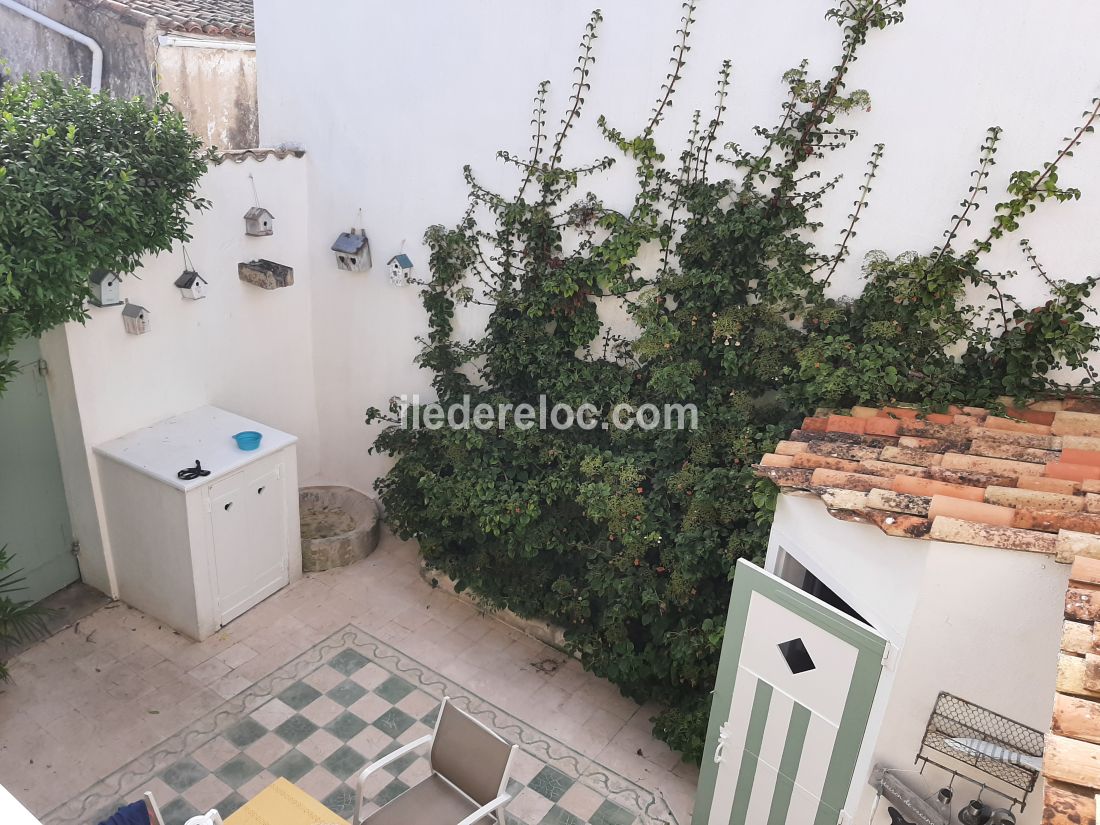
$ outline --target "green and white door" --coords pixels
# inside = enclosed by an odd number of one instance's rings
[[[693,819],[694,825],[836,825],[847,820],[842,814],[879,682],[887,642],[870,628],[742,559],[737,567]]]
[[[14,594],[16,599],[36,601],[79,579],[77,561],[71,550],[73,541],[43,368],[37,340],[25,339],[18,343],[10,357],[22,366],[0,398],[0,542],[14,558],[13,566],[25,579],[25,589]]]

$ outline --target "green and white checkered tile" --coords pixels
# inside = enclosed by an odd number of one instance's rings
[[[355,802],[356,775],[369,762],[432,730],[443,694],[520,747],[508,788],[514,796],[507,809],[507,825],[667,825],[673,821],[667,807],[655,795],[488,703],[361,630],[350,625],[267,677],[47,815],[45,825],[93,825],[146,790],[153,790],[168,825],[182,825],[189,817],[213,807],[227,817],[278,777],[289,780],[349,820]],[[424,749],[391,763],[370,778],[366,789],[371,812],[429,775]]]

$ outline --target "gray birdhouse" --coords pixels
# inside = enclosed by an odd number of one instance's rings
[[[250,236],[268,236],[273,234],[274,221],[274,217],[269,211],[262,207],[251,207],[245,214],[244,217],[246,229],[246,234]]]
[[[207,283],[197,272],[190,270],[185,270],[179,278],[173,283],[179,290],[183,298],[194,300],[202,299],[206,297],[206,287]]]
[[[391,258],[388,262],[389,272],[389,277],[392,285],[399,287],[406,286],[411,282],[413,275],[413,263],[409,257],[403,253],[401,253]]]
[[[97,270],[90,276],[89,281],[92,293],[91,303],[101,307],[114,306],[122,303],[120,295],[120,279],[119,275],[101,270]]]
[[[137,335],[145,334],[150,331],[150,314],[148,309],[136,304],[126,303],[123,309],[122,314],[125,328],[127,333]]]
[[[369,243],[364,230],[357,230],[353,228],[348,232],[342,233],[332,245],[331,250],[335,253],[338,267],[343,270],[358,272],[367,271],[371,266],[371,257]]]

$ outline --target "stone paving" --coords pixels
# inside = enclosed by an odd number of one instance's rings
[[[175,819],[210,804],[230,809],[281,775],[346,813],[349,800],[348,778],[366,761],[426,731],[444,690],[523,746],[509,817],[526,825],[626,825],[631,822],[688,824],[697,771],[649,734],[653,708],[638,706],[570,659],[421,581],[415,546],[385,534],[376,554],[347,568],[311,575],[278,593],[201,644],[189,640],[125,605],[112,604],[17,657],[11,664],[15,684],[0,689],[0,782],[48,823],[81,823],[134,788],[153,790]],[[379,775],[372,804],[378,804],[421,776],[427,762],[417,757]]]

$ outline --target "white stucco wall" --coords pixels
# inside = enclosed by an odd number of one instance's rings
[[[512,186],[510,174],[493,156],[499,147],[522,153],[529,144],[529,105],[538,80],[553,80],[547,125],[555,128],[564,107],[578,40],[594,2],[519,3],[499,0],[460,5],[418,0],[388,4],[330,0],[323,15],[305,15],[293,0],[256,0],[261,143],[303,142],[312,176],[310,261],[317,273],[313,305],[319,393],[325,398],[321,421],[323,466],[329,478],[365,489],[387,466],[384,458],[366,455],[374,433],[362,424],[362,411],[397,394],[424,391],[430,378],[411,364],[426,324],[415,290],[390,288],[381,265],[403,247],[422,269],[428,261],[420,237],[431,223],[453,224],[466,208],[461,166],[468,161],[486,184]],[[848,171],[848,178],[830,197],[819,242],[827,249],[839,238],[873,143],[886,142],[886,156],[848,265],[833,280],[837,295],[859,290],[859,263],[867,250],[880,247],[892,253],[933,247],[964,195],[987,125],[1006,128],[990,189],[996,196],[1013,170],[1049,161],[1100,87],[1100,53],[1083,33],[1100,27],[1100,7],[1088,0],[1065,0],[1053,14],[1048,5],[1020,0],[922,0],[908,4],[903,25],[874,35],[851,73],[851,88],[868,87],[875,103],[851,120],[862,136],[829,167]],[[816,74],[823,75],[839,55],[839,31],[823,18],[830,0],[775,0],[765,3],[701,0],[686,77],[660,138],[670,158],[679,153],[692,107],[713,105],[713,81],[722,58],[732,58],[734,83],[724,137],[753,144],[752,125],[772,125],[779,107],[782,71],[807,56]],[[669,0],[607,0],[586,112],[568,150],[568,160],[581,162],[609,152],[593,123],[602,112],[627,132],[642,125],[663,80],[681,9]],[[1025,231],[1053,274],[1073,276],[1093,271],[1100,246],[1094,227],[1100,214],[1100,139],[1092,138],[1062,170],[1063,180],[1084,189],[1080,203],[1046,209],[1027,219]],[[355,220],[361,207],[377,264],[370,274],[338,274],[328,261],[327,243]],[[1011,239],[989,262],[1026,272],[1027,266]],[[613,202],[629,193],[628,181],[612,176],[593,185]],[[1012,285],[1025,301],[1040,297],[1031,278]],[[992,197],[977,215],[979,228],[992,212]]]
[[[92,446],[190,409],[210,403],[297,435],[299,471],[304,479],[319,472],[320,452],[313,375],[310,269],[303,253],[306,248],[306,167],[300,159],[228,162],[212,168],[202,182],[202,195],[213,202],[213,208],[196,216],[187,250],[196,270],[209,282],[207,299],[187,301],[172,284],[185,267],[180,247],[149,260],[134,276],[123,279],[122,296],[150,310],[153,329],[140,337],[125,333],[119,307],[91,308],[86,324],[71,323],[51,331],[42,340],[43,355],[49,365],[50,400],[74,534],[81,544],[80,564],[85,582],[116,596],[109,568],[110,551]],[[270,292],[239,281],[236,263],[262,257],[295,267],[295,285]],[[262,238],[245,236],[242,215],[254,203],[249,174],[253,175],[261,201],[276,217],[276,234]]]
[[[855,822],[868,823],[875,793],[865,782],[874,764],[909,772],[939,691],[946,691],[1043,731],[1048,728],[1053,702],[1062,623],[1062,609],[1069,570],[1046,555],[885,536],[876,526],[843,522],[829,516],[819,499],[782,495],[773,528],[769,570],[779,546],[825,582],[898,648],[893,665],[884,669],[848,805]],[[909,774],[905,780],[932,793],[951,778],[944,772],[930,766],[923,777]],[[1042,813],[1042,780],[1019,819],[1020,825],[1039,825]],[[956,811],[968,802],[977,786],[956,780]],[[885,825],[890,821],[882,804],[872,825]],[[981,780],[983,775],[971,770],[968,775]]]

